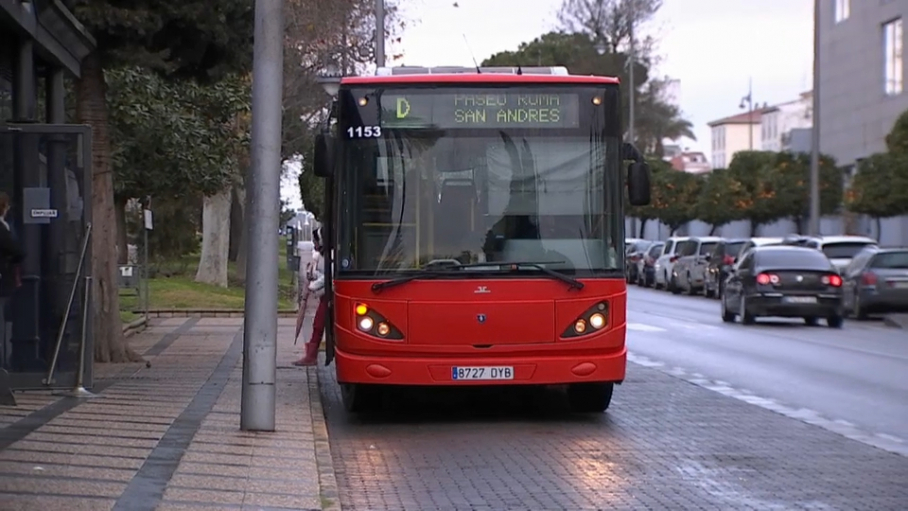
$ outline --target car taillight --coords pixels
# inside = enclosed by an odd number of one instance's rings
[[[842,278],[838,275],[832,274],[834,275],[824,276],[822,279],[822,284],[827,285],[834,287],[841,287],[843,283]]]
[[[723,264],[725,265],[729,265],[729,266],[734,264],[734,260],[733,256],[725,255],[723,259]]]
[[[756,282],[761,285],[778,284],[779,282],[779,278],[777,275],[765,273],[760,273],[756,278]]]
[[[679,256],[671,256],[669,260],[669,261],[673,263],[676,262],[679,258]]]
[[[873,272],[867,271],[861,274],[861,281],[863,285],[868,286],[875,286],[877,283],[877,277]]]

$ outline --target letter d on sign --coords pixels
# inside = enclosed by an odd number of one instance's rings
[[[404,98],[398,98],[396,104],[396,115],[398,119],[406,118],[410,111],[410,105],[408,101]]]

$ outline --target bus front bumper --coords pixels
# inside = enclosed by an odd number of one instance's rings
[[[622,383],[625,377],[627,354],[626,347],[618,351],[592,355],[564,355],[473,357],[432,357],[360,356],[336,350],[335,358],[337,381],[343,383],[432,386],[513,385],[557,385],[588,382],[607,382]]]

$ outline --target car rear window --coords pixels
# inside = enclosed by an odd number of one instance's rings
[[[864,248],[872,243],[864,242],[837,242],[822,245],[822,251],[828,258],[833,259],[840,258],[847,259],[852,258]]]
[[[649,249],[648,255],[651,257],[658,257],[662,252],[663,247],[664,249],[664,244],[656,244]]]
[[[699,254],[702,255],[712,254],[714,251],[718,243],[716,242],[711,242],[707,243],[701,243]]]
[[[896,251],[877,254],[870,263],[870,268],[887,269],[908,269],[908,250],[904,251]]]
[[[818,251],[811,249],[766,249],[760,250],[756,253],[756,264],[759,266],[764,266],[782,269],[787,268],[807,269],[826,270],[830,268],[830,262],[824,254]]]
[[[738,256],[741,250],[746,242],[738,242],[730,243],[726,244],[725,250],[725,254],[734,258]]]

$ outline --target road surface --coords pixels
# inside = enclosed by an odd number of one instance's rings
[[[792,414],[851,436],[897,448],[900,444],[908,453],[908,331],[887,327],[881,321],[861,322],[846,320],[843,330],[832,329],[825,326],[808,327],[798,320],[758,320],[757,325],[725,324],[720,317],[719,301],[698,297],[678,296],[662,291],[632,287],[628,291],[628,342],[632,359],[713,388],[721,387],[726,394],[741,397],[751,394],[750,400],[771,408],[785,408]]]

